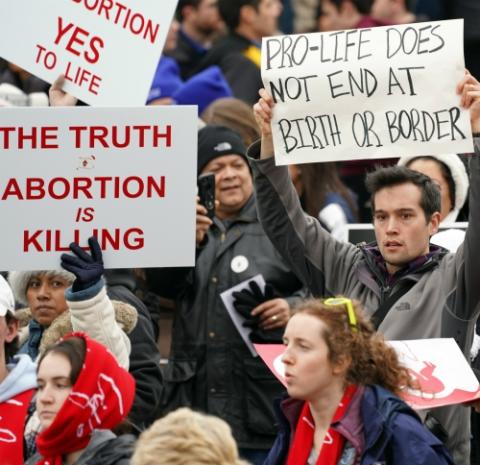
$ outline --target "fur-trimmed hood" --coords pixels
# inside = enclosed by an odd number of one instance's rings
[[[40,354],[59,340],[63,336],[73,331],[70,316],[70,309],[67,310],[55,318],[49,327],[45,329],[40,342],[39,351]],[[132,306],[126,303],[112,299],[112,303],[115,311],[115,318],[121,329],[128,335],[136,326],[138,317],[136,309]],[[29,333],[28,326],[32,318],[32,314],[30,308],[24,308],[17,311],[15,315],[19,322],[20,331],[19,334],[19,339],[20,346],[24,344],[28,338]]]
[[[41,275],[52,276],[57,276],[65,280],[70,286],[75,279],[75,275],[65,270],[38,270],[36,271],[11,271],[8,275],[8,280],[14,294],[16,301],[22,305],[27,305],[28,303],[26,295],[28,285],[33,277]]]

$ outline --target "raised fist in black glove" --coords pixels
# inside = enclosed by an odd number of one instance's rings
[[[104,273],[104,269],[101,249],[97,239],[93,236],[88,239],[88,243],[90,248],[90,254],[84,251],[78,244],[73,242],[69,246],[74,255],[64,254],[61,255],[61,266],[66,270],[74,274],[76,278],[72,286],[73,293],[89,288],[98,282]]]

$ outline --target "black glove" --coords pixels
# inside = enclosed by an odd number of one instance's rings
[[[234,299],[233,306],[245,320],[243,326],[251,329],[250,338],[252,342],[281,342],[283,334],[283,327],[278,335],[275,330],[264,330],[259,326],[260,320],[260,315],[251,316],[251,311],[260,304],[276,297],[273,287],[269,284],[265,284],[265,291],[263,292],[255,281],[248,282],[250,289],[246,288],[239,291],[235,291],[232,295]]]
[[[255,281],[250,281],[249,284],[250,289],[246,288],[239,291],[233,292],[234,304],[235,309],[246,319],[257,318],[251,316],[250,313],[253,309],[262,303],[272,299],[276,296],[273,287],[269,284],[265,284],[265,291],[263,292]]]
[[[93,236],[88,239],[88,243],[90,248],[90,255],[86,252],[76,243],[71,243],[69,247],[75,256],[64,254],[61,255],[61,266],[66,270],[74,274],[76,278],[72,286],[73,293],[89,288],[98,282],[101,278],[104,272],[102,253],[100,246],[96,238]]]

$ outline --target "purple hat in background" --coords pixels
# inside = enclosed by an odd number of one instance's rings
[[[162,56],[157,67],[147,99],[147,104],[156,99],[170,97],[183,83],[183,82],[180,76],[180,70],[178,65],[174,59]]]
[[[198,114],[200,115],[206,107],[218,98],[229,97],[233,96],[232,90],[225,79],[222,72],[218,66],[210,66],[210,67],[195,75],[178,88],[171,96],[174,101],[180,105],[198,105]]]

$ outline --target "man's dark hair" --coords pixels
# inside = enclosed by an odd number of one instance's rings
[[[372,213],[375,213],[375,206],[374,199],[377,192],[385,188],[411,183],[419,188],[421,192],[421,196],[420,205],[424,213],[427,223],[435,212],[440,212],[441,208],[441,197],[439,188],[429,177],[421,173],[414,171],[402,166],[391,166],[393,167],[382,168],[367,174],[365,183],[367,190],[371,196]]]
[[[365,15],[369,14],[372,6],[373,0],[348,0],[356,7],[360,14]],[[330,0],[333,5],[338,9],[336,10],[340,10],[341,4],[346,0]],[[321,13],[321,4],[320,2],[320,15]]]
[[[261,0],[219,0],[218,5],[220,15],[230,31],[234,31],[239,25],[240,19],[240,11],[243,6],[247,5],[251,5],[257,10]]]
[[[176,19],[180,22],[184,21],[183,20],[183,16],[182,12],[183,8],[187,6],[191,6],[195,8],[199,8],[198,7],[202,1],[203,0],[179,0],[177,6],[175,14]]]
[[[18,334],[15,339],[9,343],[5,343],[5,360],[7,364],[11,358],[18,353],[18,345],[19,339]],[[7,326],[8,325],[13,321],[15,320],[15,317],[9,312],[7,312],[5,316],[6,322]]]

